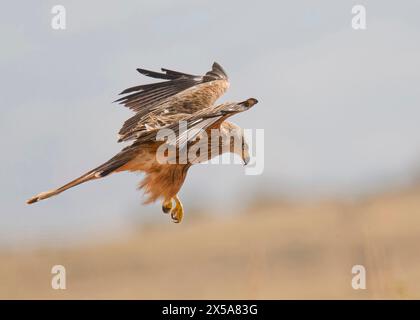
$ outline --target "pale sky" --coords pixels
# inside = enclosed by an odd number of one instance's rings
[[[230,77],[231,89],[220,101],[239,101],[253,96],[260,101],[252,110],[234,117],[232,121],[247,129],[265,129],[265,170],[261,176],[246,176],[242,166],[199,166],[191,170],[181,193],[186,211],[206,207],[218,208],[220,213],[231,212],[263,193],[279,197],[357,195],[404,184],[420,171],[420,26],[418,1],[264,1],[88,1],[44,1],[42,5],[21,1],[2,2],[0,10],[0,49],[1,167],[0,189],[2,196],[0,243],[39,240],[60,241],[69,235],[96,234],[155,217],[166,222],[159,205],[141,206],[141,194],[135,187],[142,177],[134,174],[119,174],[72,189],[59,196],[29,207],[24,200],[35,194],[61,185],[107,160],[123,147],[116,142],[116,133],[132,112],[112,102],[122,89],[149,81],[134,70],[138,67],[157,69],[163,67],[198,74],[206,72],[214,61],[220,62]],[[367,29],[355,31],[351,26],[351,7],[356,4],[364,4],[367,12]],[[67,30],[53,30],[51,8],[57,4],[65,5]]]

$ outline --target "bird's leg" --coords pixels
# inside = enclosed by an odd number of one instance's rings
[[[173,198],[175,201],[175,206],[171,211],[171,217],[175,223],[180,223],[183,217],[184,212],[182,204],[178,196],[176,196]]]
[[[169,199],[165,199],[162,204],[162,211],[165,213],[169,213],[171,210],[173,206],[172,200],[174,199],[170,198]]]

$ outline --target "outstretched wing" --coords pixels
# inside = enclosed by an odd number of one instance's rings
[[[166,81],[132,87],[127,89],[122,92],[125,96],[115,101],[136,112],[136,114],[125,122],[119,133],[120,137],[119,141],[125,141],[135,139],[150,131],[165,127],[184,118],[188,117],[199,110],[210,106],[229,88],[228,78],[224,70],[216,61],[212,66],[212,70],[207,72],[204,76],[193,75],[162,68],[162,72],[158,72],[141,69],[136,69],[142,74],[154,78],[161,79],[165,79]]]
[[[188,142],[194,141],[197,136],[202,132],[208,129],[217,128],[219,124],[231,116],[249,109],[258,102],[255,98],[251,98],[238,103],[226,103],[216,106],[212,106],[199,111],[182,120],[185,124],[174,123],[167,126],[166,129],[170,129],[174,134],[166,140],[166,143],[170,145],[175,145],[180,149],[186,146]],[[136,141],[135,144],[140,144],[144,141],[156,140],[158,132],[158,130],[149,132]]]
[[[206,108],[184,119],[185,126],[177,122],[171,124],[166,127],[172,134],[166,137],[166,144],[177,146],[180,150],[189,144],[187,142],[193,142],[198,135],[205,130],[213,128],[217,128],[219,124],[229,117],[237,113],[242,112],[247,110],[257,103],[256,99],[250,98],[245,101],[237,103],[226,103],[216,106]],[[114,157],[99,167],[95,169],[95,177],[104,177],[119,168],[138,155],[139,148],[143,147],[145,142],[158,141],[158,137],[159,129],[154,129],[147,132],[137,139],[134,143],[126,147]]]

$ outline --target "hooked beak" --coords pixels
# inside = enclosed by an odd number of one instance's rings
[[[244,154],[243,155],[242,160],[243,158],[244,166],[246,166],[250,161],[250,157],[248,153]]]

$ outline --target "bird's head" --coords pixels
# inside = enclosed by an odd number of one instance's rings
[[[222,136],[228,137],[228,139],[224,139],[224,141],[228,141],[229,145],[229,151],[236,154],[242,158],[244,165],[248,164],[250,160],[249,147],[247,142],[245,138],[243,129],[238,126],[237,125],[227,121],[222,123]]]

